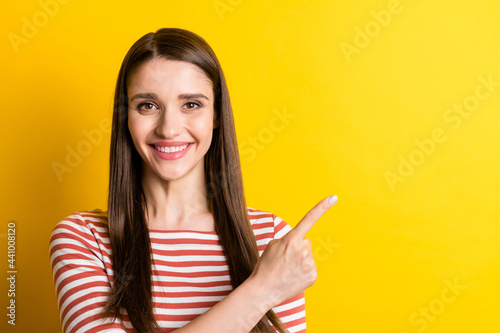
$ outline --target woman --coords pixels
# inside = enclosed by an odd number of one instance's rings
[[[317,274],[311,250],[311,242],[303,236],[327,209],[335,203],[336,196],[325,198],[309,212],[294,230],[276,215],[247,207],[245,201],[232,111],[225,79],[218,61],[210,46],[200,37],[183,29],[161,29],[140,38],[131,48],[122,63],[116,87],[111,143],[108,211],[93,210],[74,213],[55,227],[50,242],[51,261],[63,332],[155,332],[305,332],[304,290],[315,282]]]

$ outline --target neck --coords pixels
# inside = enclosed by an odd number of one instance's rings
[[[191,173],[177,180],[167,181],[156,176],[145,170],[142,179],[142,184],[147,202],[147,208],[146,217],[149,229],[170,230],[189,230],[210,231],[214,230],[213,216],[210,207],[210,203],[207,197],[204,172],[196,177]]]

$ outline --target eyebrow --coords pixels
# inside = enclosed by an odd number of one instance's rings
[[[130,101],[132,101],[136,99],[157,99],[157,95],[153,93],[138,93],[130,98]]]
[[[130,98],[130,102],[136,99],[157,99],[158,97],[156,94],[152,93],[140,93],[136,94]],[[184,100],[196,98],[203,98],[207,100],[209,100],[209,98],[203,94],[199,93],[195,93],[193,94],[182,94],[178,95],[178,99],[180,100]]]
[[[197,98],[203,98],[207,100],[209,100],[209,98],[203,94],[199,93],[194,93],[196,94],[180,94],[178,97],[179,100],[183,100]]]

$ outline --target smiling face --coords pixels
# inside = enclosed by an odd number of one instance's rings
[[[214,125],[214,100],[212,84],[210,80],[200,68],[193,64],[184,61],[168,60],[161,58],[153,58],[140,66],[133,72],[127,83],[127,91],[129,100],[128,121],[129,130],[135,147],[142,158],[145,176],[170,181],[176,180],[190,175],[201,178],[204,174],[204,156],[207,152],[211,144]]]

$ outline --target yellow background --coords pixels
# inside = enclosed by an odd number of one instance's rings
[[[386,333],[443,332],[500,332],[500,194],[500,130],[500,2],[492,0],[462,1],[403,0],[399,1],[268,1],[264,0],[144,1],[140,2],[75,0],[47,9],[35,0],[4,3],[0,31],[2,78],[0,85],[2,176],[0,198],[2,269],[7,276],[7,223],[14,219],[17,224],[16,327],[7,325],[8,286],[5,277],[0,284],[1,332],[61,332],[48,255],[48,242],[53,225],[74,211],[106,207],[109,133],[99,125],[111,116],[113,89],[121,61],[131,44],[144,34],[162,27],[180,27],[199,33],[213,47],[225,71],[233,103],[248,206],[273,212],[294,226],[318,200],[332,193],[339,196],[338,204],[323,216],[309,235],[313,242],[320,276],[316,284],[306,291],[308,332],[382,332]],[[67,164],[68,148],[86,153],[58,178],[53,163]],[[23,38],[23,27],[37,20],[36,32],[24,27],[26,39],[16,47],[9,38]],[[474,111],[460,117],[452,107],[472,103]],[[444,137],[442,142],[429,143],[436,128]],[[498,82],[488,91],[479,78]],[[101,132],[90,142],[84,131]],[[426,156],[415,140],[428,143]],[[457,283],[463,288],[453,292],[448,283]],[[417,166],[400,166],[411,159]],[[386,177],[401,177],[394,184]],[[289,114],[285,122],[276,115]],[[427,318],[420,311],[431,311]]]

